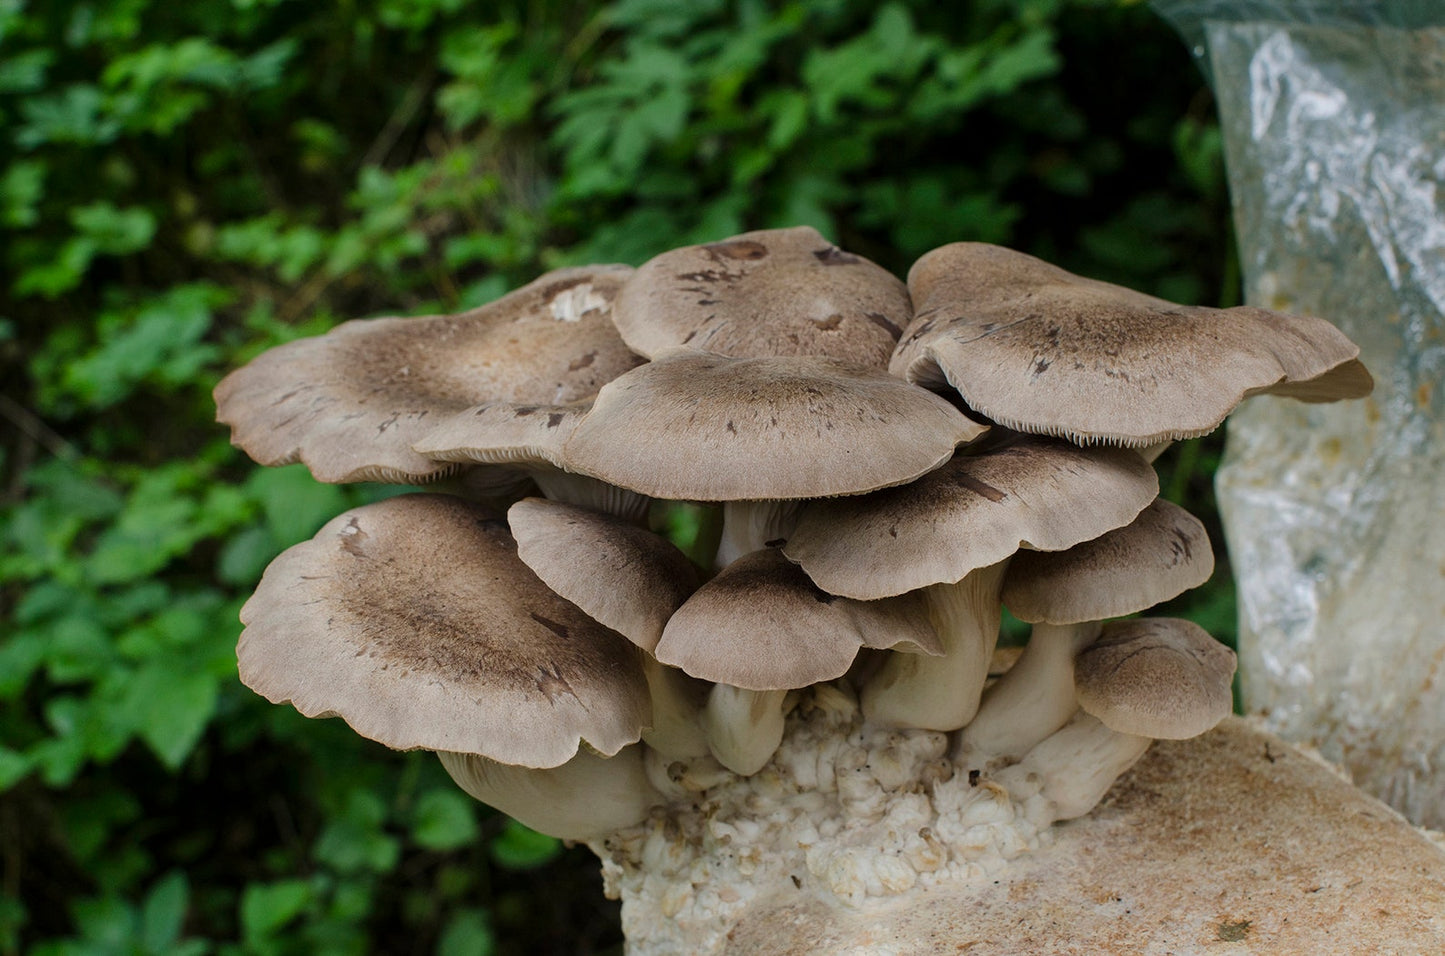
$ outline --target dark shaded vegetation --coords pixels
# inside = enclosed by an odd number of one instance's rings
[[[672,245],[801,222],[901,273],[921,251],[960,238],[1007,243],[1081,272],[1191,303],[1234,295],[1219,142],[1207,93],[1181,46],[1141,6],[1070,0],[962,4],[628,0],[613,3],[378,0],[334,5],[230,0],[0,3],[0,608],[0,953],[615,953],[620,936],[586,850],[566,850],[470,803],[429,755],[388,753],[334,721],[307,721],[250,693],[235,680],[236,612],[270,558],[342,509],[389,490],[319,486],[299,467],[256,470],[214,424],[209,391],[223,373],[265,348],[357,316],[458,310],[487,300],[553,266],[582,261],[639,261]],[[1181,445],[1162,464],[1166,491],[1216,525],[1209,488],[1217,441]],[[1225,566],[1185,609],[1223,637],[1233,629]]]

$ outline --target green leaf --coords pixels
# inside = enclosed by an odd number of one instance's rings
[[[240,920],[243,934],[248,941],[257,941],[271,936],[297,918],[313,902],[315,891],[309,880],[289,879],[266,884],[254,883],[247,885],[242,895],[240,906]]]
[[[43,88],[47,69],[54,60],[54,51],[46,49],[34,49],[21,52],[11,53],[0,59],[0,93],[29,93]]]
[[[153,884],[140,909],[140,944],[145,952],[159,956],[171,956],[179,939],[189,904],[189,883],[184,871],[172,870]]]
[[[562,851],[560,840],[537,832],[514,820],[508,819],[502,833],[492,840],[488,848],[493,860],[504,869],[517,870],[535,869],[556,858]]]
[[[38,161],[18,161],[11,164],[0,178],[0,227],[21,228],[34,225],[39,219],[38,205],[44,194],[45,164]]]
[[[245,489],[260,502],[266,525],[278,550],[309,538],[326,522],[348,507],[346,494],[336,486],[317,482],[302,464],[279,468],[255,470],[245,482]]]
[[[473,800],[454,789],[440,789],[426,792],[418,800],[412,813],[412,836],[421,847],[433,850],[453,850],[473,842],[479,831],[476,820]]]
[[[73,905],[72,911],[77,927],[85,941],[94,945],[90,952],[107,953],[125,953],[137,935],[138,916],[134,908],[120,897],[108,896],[80,900]]]
[[[496,941],[487,911],[479,908],[463,908],[452,915],[445,925],[437,945],[436,956],[491,956],[496,950]]]
[[[0,641],[0,701],[14,699],[25,687],[46,656],[48,642],[43,632],[32,631],[14,634]]]
[[[175,770],[188,757],[216,710],[218,690],[216,677],[208,673],[178,673],[170,660],[159,660],[142,667],[129,682],[129,693],[124,707],[138,733],[166,767]]]
[[[343,873],[355,873],[368,870],[384,873],[394,866],[400,855],[400,841],[384,832],[387,806],[374,794],[354,790],[347,793],[338,815],[324,828],[314,846],[317,859]]]
[[[21,101],[20,109],[24,122],[15,135],[15,140],[22,148],[33,149],[44,144],[103,144],[114,140],[121,130],[121,123],[106,115],[106,97],[98,87],[90,84],[74,84],[55,94],[32,97]]]
[[[156,220],[148,210],[138,207],[120,208],[108,202],[98,202],[70,210],[70,222],[79,232],[90,239],[98,253],[114,255],[126,255],[143,249],[151,242],[156,230]]]
[[[0,744],[0,794],[9,789],[30,773],[33,768],[34,762],[32,757]]]

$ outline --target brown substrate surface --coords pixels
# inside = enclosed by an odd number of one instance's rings
[[[743,922],[732,934],[729,955],[888,956],[1071,954],[1338,956],[1345,954],[1445,954],[1445,852],[1391,809],[1353,787],[1315,759],[1234,717],[1209,733],[1190,741],[1158,741],[1088,817],[1058,826],[1054,844],[1017,861],[998,879],[909,898],[908,904],[853,911],[812,901],[771,909]]]

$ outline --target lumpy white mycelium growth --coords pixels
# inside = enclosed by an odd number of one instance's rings
[[[716,953],[735,922],[757,902],[780,903],[805,893],[857,908],[873,898],[897,898],[942,883],[990,879],[1007,861],[1048,841],[1048,818],[1028,815],[1006,790],[983,775],[958,768],[950,758],[950,734],[916,729],[890,729],[866,723],[848,686],[822,683],[800,694],[778,751],[763,769],[749,778],[733,775],[687,800],[660,808],[644,822],[588,843],[602,860],[607,894],[621,898],[623,926],[635,954]],[[671,772],[685,789],[688,767],[678,761]]]
[[[959,242],[924,255],[904,282],[806,228],[751,233],[665,253],[642,265],[559,269],[491,304],[459,315],[361,321],[266,352],[217,386],[218,416],[261,464],[305,463],[320,480],[442,481],[445,494],[402,495],[346,512],[275,560],[241,613],[240,677],[258,692],[312,716],[339,715],[362,734],[393,747],[434,749],[464,790],[545,833],[586,842],[599,854],[633,954],[712,954],[745,914],[804,896],[856,909],[994,877],[1009,861],[1048,842],[1052,823],[1085,814],[1154,739],[1201,735],[1229,712],[1233,654],[1187,621],[1125,618],[1204,582],[1213,566],[1199,521],[1161,501],[1151,459],[1165,443],[1212,430],[1245,395],[1268,391],[1316,402],[1360,396],[1371,386],[1353,345],[1325,321],[1249,309],[1188,308],[1077,276],[1002,248]],[[714,503],[721,547],[689,558],[646,525],[656,501]],[[1004,605],[1034,630],[1015,668],[987,685]]]

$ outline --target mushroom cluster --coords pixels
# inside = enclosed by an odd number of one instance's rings
[[[1234,655],[1189,621],[1130,617],[1207,580],[1214,564],[1202,524],[1159,496],[1152,459],[1168,442],[1209,432],[1245,397],[1266,391],[1316,402],[1363,396],[1372,388],[1354,345],[1326,321],[1253,309],[1188,308],[1069,273],[1018,252],[963,242],[928,252],[903,281],[805,227],[757,232],[663,253],[637,269],[605,266],[557,270],[491,304],[461,315],[363,320],[271,350],[223,380],[215,397],[235,443],[264,465],[304,462],[320,481],[440,482],[446,492],[403,495],[349,511],[276,559],[242,612],[241,678],[257,692],[311,716],[341,716],[361,734],[392,747],[432,749],[464,790],[542,832],[589,843],[598,853],[634,953],[716,953],[743,910],[791,894],[813,894],[857,906],[987,874],[1048,838],[1051,824],[1085,814],[1154,739],[1198,736],[1229,714]],[[721,522],[717,551],[695,562],[648,524],[658,502],[699,502]],[[1003,606],[1034,627],[1018,662],[1001,675],[994,654]]]

